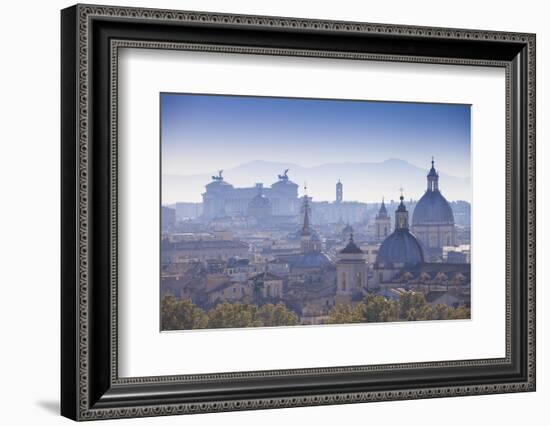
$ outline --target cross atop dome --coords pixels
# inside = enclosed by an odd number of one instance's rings
[[[399,189],[400,193],[400,197],[399,198],[401,202],[402,205],[403,203],[404,197],[403,192],[404,190],[402,186]]]

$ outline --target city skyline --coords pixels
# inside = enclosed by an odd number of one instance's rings
[[[391,158],[398,158],[422,168],[432,155],[436,157],[440,169],[456,177],[470,178],[470,105],[452,104],[405,103],[399,102],[288,98],[162,93],[160,99],[161,112],[162,168],[165,175],[193,175],[220,169],[222,164],[227,169],[252,161],[261,160],[299,164],[306,168],[328,163],[349,161],[351,157],[361,162],[381,162]]]
[[[378,163],[363,163],[359,162],[331,163],[310,167],[288,162],[282,163],[260,160],[243,163],[234,168],[221,168],[194,175],[173,175],[163,174],[163,205],[178,202],[201,202],[201,196],[212,175],[217,175],[222,169],[224,180],[238,187],[253,187],[258,183],[262,183],[264,187],[268,187],[276,181],[277,175],[289,168],[289,178],[299,185],[300,194],[304,195],[304,185],[308,186],[308,195],[318,201],[335,201],[335,183],[341,180],[344,185],[344,201],[379,202],[382,197],[388,200],[398,198],[399,188],[403,187],[407,199],[419,199],[425,191],[424,177],[428,167],[420,167],[399,159],[392,158]],[[442,171],[440,175],[445,183],[445,194],[453,201],[463,200],[471,202],[471,184],[470,179],[453,176]],[[429,159],[425,162],[429,164]]]
[[[471,269],[471,248],[470,105],[459,105],[178,94],[161,94],[161,247],[160,292],[161,330],[262,327],[404,321],[470,319]]]

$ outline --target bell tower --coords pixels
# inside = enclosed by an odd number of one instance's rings
[[[336,184],[336,203],[342,203],[343,199],[343,185],[339,179],[337,183]]]
[[[350,233],[348,245],[338,253],[338,259],[336,264],[337,274],[337,289],[336,294],[339,296],[350,296],[356,293],[361,293],[367,290],[367,283],[368,267],[366,258],[364,253],[354,241],[353,234]]]

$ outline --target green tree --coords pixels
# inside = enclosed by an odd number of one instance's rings
[[[427,303],[422,293],[408,292],[402,294],[398,301],[389,300],[382,296],[378,295],[367,295],[361,302],[354,306],[350,305],[336,305],[329,313],[329,318],[328,323],[336,324],[364,322],[387,322],[404,320],[409,321],[432,320],[463,319],[470,318],[470,309],[463,306],[455,308],[442,304],[434,306]]]
[[[204,328],[208,327],[208,318],[204,311],[195,305],[193,303],[190,299],[177,299],[173,296],[169,295],[163,298],[161,302],[161,324],[162,330],[174,330]]]
[[[250,327],[295,325],[299,324],[299,319],[297,315],[286,307],[283,303],[273,304],[267,304],[261,307],[253,304],[231,303],[226,302],[218,305],[208,312],[209,323],[209,328],[235,328]]]
[[[444,304],[439,304],[432,308],[432,310],[433,310],[431,319],[438,320],[445,320],[449,319],[449,313],[454,309]]]
[[[399,300],[399,318],[403,320],[413,321],[422,320],[427,320],[432,319],[432,307],[427,303],[423,294],[414,292],[407,292],[402,294]]]
[[[363,317],[360,310],[353,306],[348,304],[337,304],[331,309],[329,313],[329,317],[327,321],[330,324],[360,323],[365,321]]]
[[[231,303],[225,302],[208,311],[209,324],[209,328],[232,328],[253,327],[262,326],[261,322],[257,318],[258,306],[254,305],[239,303]]]
[[[470,319],[471,317],[471,309],[464,306],[460,306],[458,307],[450,310],[449,315],[449,319]]]
[[[399,302],[389,300],[382,296],[376,296],[368,295],[358,307],[365,322],[383,322],[394,321],[399,318]]]
[[[262,326],[286,326],[295,325],[299,324],[299,319],[297,315],[286,307],[283,303],[278,303],[276,304],[267,304],[263,306],[258,310],[257,315],[257,319],[261,322]]]

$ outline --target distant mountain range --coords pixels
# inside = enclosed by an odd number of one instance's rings
[[[399,188],[403,187],[406,200],[420,198],[426,189],[426,176],[428,168],[421,168],[399,159],[391,159],[381,162],[359,162],[329,163],[312,167],[304,167],[296,164],[264,161],[252,161],[224,171],[223,176],[225,181],[237,187],[252,186],[259,181],[267,187],[278,180],[277,175],[283,173],[285,169],[289,168],[288,177],[300,186],[300,194],[303,194],[303,187],[306,182],[308,195],[312,196],[314,201],[333,201],[335,197],[335,184],[339,179],[343,184],[344,201],[378,202],[383,196],[388,200],[399,198]],[[177,201],[198,202],[202,200],[201,194],[205,191],[205,185],[212,181],[211,175],[217,175],[218,171],[214,170],[200,175],[162,175],[162,193],[163,203],[172,203]],[[441,191],[448,200],[462,200],[471,201],[471,179],[452,176],[438,170]]]

